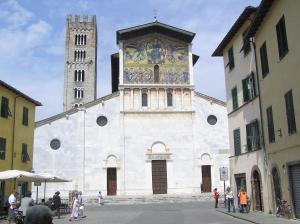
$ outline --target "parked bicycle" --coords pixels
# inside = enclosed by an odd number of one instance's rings
[[[277,199],[278,205],[276,211],[276,216],[278,217],[282,217],[291,218],[292,214],[291,207],[292,206],[288,205],[286,200]]]

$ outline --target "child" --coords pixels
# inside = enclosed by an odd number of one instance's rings
[[[219,192],[217,190],[217,188],[216,188],[213,190],[215,202],[215,208],[219,207],[218,206],[218,204]]]
[[[99,191],[98,198],[98,203],[101,205],[103,205],[103,198],[101,192],[102,191]]]

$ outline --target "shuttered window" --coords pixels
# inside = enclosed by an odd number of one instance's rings
[[[268,129],[269,143],[274,143],[275,141],[275,133],[274,129],[273,116],[272,107],[270,107],[272,106],[268,107],[266,111],[267,115]]]
[[[249,54],[247,53],[250,52],[251,48],[250,46],[250,42],[249,40],[245,38],[247,33],[249,29],[249,27],[243,32],[242,37],[243,35],[243,47],[244,55],[245,55]]]
[[[11,115],[9,108],[9,99],[3,96],[2,95],[1,104],[1,117],[8,118],[9,115]]]
[[[30,159],[27,148],[27,144],[22,144],[22,150],[21,157],[21,161],[24,163],[28,161],[30,161]]]
[[[267,51],[266,42],[264,42],[260,48],[260,52],[261,66],[262,74],[263,78],[266,77],[269,72],[268,60]]]
[[[6,140],[5,138],[1,138],[0,136],[0,160],[5,160],[6,152]]]
[[[276,26],[277,38],[278,46],[279,58],[281,59],[286,55],[288,51],[288,47],[287,36],[286,32],[285,19],[283,15],[279,21]]]
[[[255,83],[254,74],[255,73],[251,72],[250,77],[249,75],[246,79],[242,80],[243,94],[244,103],[245,102],[247,102],[252,99],[256,96]]]
[[[234,139],[234,148],[235,156],[237,156],[241,154],[241,148],[240,133],[240,129],[236,129],[233,131]]]
[[[285,94],[286,112],[288,127],[288,132],[290,135],[296,133],[296,124],[294,111],[293,100],[292,89]]]
[[[248,151],[252,151],[257,150],[261,148],[260,141],[260,134],[258,120],[255,120],[255,121],[251,123],[246,125],[246,129],[247,143],[247,149]]]
[[[28,109],[29,108],[23,107],[23,116],[22,123],[23,125],[28,126]]]
[[[237,91],[237,87],[234,87],[232,90],[232,100],[233,110],[237,109],[238,107],[238,100]]]
[[[229,68],[231,71],[234,67],[235,66],[234,61],[233,47],[231,47],[228,51],[228,62],[227,66],[229,66]]]

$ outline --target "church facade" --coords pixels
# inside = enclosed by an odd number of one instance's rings
[[[117,31],[117,43],[119,47],[119,52],[111,56],[112,70],[112,94],[103,97],[43,120],[36,123],[33,167],[36,172],[48,172],[62,176],[73,181],[60,184],[47,185],[47,194],[52,195],[57,189],[64,195],[68,194],[70,190],[80,190],[87,196],[96,195],[100,189],[105,195],[141,195],[164,194],[194,194],[204,192],[211,192],[214,187],[223,188],[223,183],[220,179],[220,167],[228,167],[229,149],[226,104],[221,101],[198,92],[194,90],[193,67],[199,57],[192,54],[192,41],[195,35],[194,33],[173,27],[156,21],[155,22]]]

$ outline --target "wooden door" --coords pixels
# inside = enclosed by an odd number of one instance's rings
[[[166,160],[153,160],[152,163],[152,182],[153,194],[167,194],[167,173]]]
[[[201,188],[202,192],[211,192],[211,166],[209,165],[206,165],[202,166],[202,184]]]
[[[116,195],[117,189],[117,181],[116,168],[107,168],[107,194],[110,195]]]

